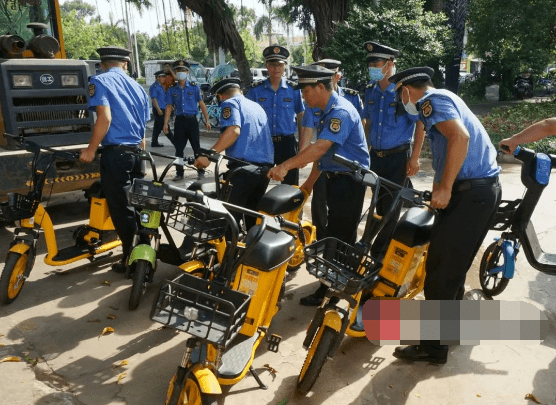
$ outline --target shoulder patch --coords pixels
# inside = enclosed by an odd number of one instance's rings
[[[94,96],[96,88],[95,84],[90,84],[89,87],[89,96],[92,97]]]
[[[335,133],[339,133],[341,129],[341,119],[337,118],[331,118],[330,123],[330,127],[331,132]]]
[[[367,89],[375,87],[377,82],[375,81],[372,82],[368,84],[367,85],[366,87]]]
[[[348,88],[344,88],[344,92],[348,93],[346,94],[354,95],[358,95],[359,93],[359,92],[353,89]]]
[[[225,120],[226,119],[230,118],[231,114],[231,107],[226,107],[222,109],[222,116]]]
[[[421,109],[422,113],[425,118],[427,118],[431,116],[433,112],[433,109],[432,104],[430,100],[427,100],[422,104]]]
[[[195,86],[197,86],[197,83],[193,81],[192,82],[191,80],[190,85]]]

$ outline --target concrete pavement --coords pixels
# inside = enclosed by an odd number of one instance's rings
[[[45,248],[42,240],[35,267],[20,296],[12,305],[0,307],[0,359],[18,355],[24,361],[0,363],[0,404],[18,405],[73,404],[87,405],[163,404],[168,383],[181,357],[186,335],[159,327],[148,319],[149,311],[159,283],[166,278],[172,278],[177,272],[170,266],[161,264],[138,309],[132,312],[127,310],[130,282],[108,270],[115,257],[95,263],[81,262],[62,267],[49,267],[43,264]],[[251,375],[227,390],[218,403],[229,405],[270,404],[412,405],[417,404],[533,404],[524,397],[532,393],[541,403],[556,405],[556,277],[539,273],[530,267],[523,254],[518,258],[516,274],[504,293],[494,299],[530,302],[545,312],[551,321],[549,337],[541,345],[452,346],[447,365],[437,366],[421,363],[410,364],[392,357],[393,346],[372,346],[368,340],[346,337],[334,359],[327,361],[311,393],[303,399],[295,395],[296,380],[306,355],[302,342],[315,309],[299,306],[299,298],[313,291],[317,283],[303,268],[288,280],[285,301],[273,324],[273,332],[283,336],[279,353],[268,352],[264,346],[259,349],[253,364],[269,387],[267,391],[260,390]],[[556,201],[556,186],[550,183],[533,217],[542,246],[549,251],[556,251],[556,226],[553,213]],[[82,197],[72,194],[60,198],[52,209],[54,220],[60,224],[59,243],[70,243],[72,231],[82,218],[77,218],[86,205]],[[522,193],[518,165],[504,164],[501,179],[505,199],[519,198]],[[432,182],[431,162],[423,159],[421,171],[413,180],[416,189],[430,189]],[[477,263],[482,254],[481,250],[467,278],[468,291],[479,288]],[[0,229],[0,257],[4,257],[11,239],[10,229]],[[489,245],[496,233],[491,232],[484,241],[483,248]],[[114,333],[100,336],[106,326],[114,328]],[[210,137],[202,137],[205,147],[215,141]],[[154,149],[166,153],[172,153],[172,147]],[[306,177],[310,168],[304,168],[301,175]],[[307,203],[304,215],[311,214]],[[170,144],[162,135],[160,142]],[[116,367],[127,359],[128,365]],[[271,373],[266,364],[277,372]]]

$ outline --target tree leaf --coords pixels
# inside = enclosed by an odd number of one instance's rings
[[[109,314],[107,317],[107,318],[112,320],[117,318],[116,317],[114,314]]]
[[[99,319],[93,319],[91,320],[87,320],[87,323],[101,322],[100,321]]]
[[[125,378],[127,375],[127,373],[125,372],[120,374],[119,373],[117,380],[117,382],[115,383],[119,384],[121,380]]]
[[[106,280],[103,281],[99,284],[103,285],[110,286],[110,282]]]
[[[111,327],[105,327],[102,332],[99,336],[99,338],[104,335],[107,334],[115,332],[113,331],[115,330]]]
[[[539,400],[534,394],[530,393],[528,393],[525,397],[525,399],[531,400],[537,404],[545,404]]]
[[[126,366],[129,364],[128,360],[123,360],[118,363],[114,365],[114,369],[115,368]]]
[[[20,362],[22,361],[21,357],[15,356],[9,356],[11,357],[6,357],[1,360],[0,363],[9,362]]]

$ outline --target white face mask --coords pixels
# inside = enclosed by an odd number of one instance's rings
[[[176,74],[178,80],[181,81],[185,81],[187,79],[188,75],[186,72],[180,72]]]
[[[402,103],[404,108],[408,114],[413,115],[419,115],[419,111],[417,110],[416,105],[412,102],[411,102],[409,94],[409,89],[408,91],[408,102],[407,104],[403,103],[403,99],[402,98]]]

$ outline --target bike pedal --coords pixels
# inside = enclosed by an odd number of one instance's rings
[[[277,353],[279,348],[279,345],[282,339],[282,337],[278,335],[274,334],[270,335],[269,335],[267,339],[268,343],[268,350]]]

